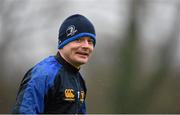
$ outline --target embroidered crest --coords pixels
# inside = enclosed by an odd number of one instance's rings
[[[67,37],[72,36],[73,36],[77,31],[74,25],[72,25],[68,27],[66,31]]]
[[[74,90],[72,89],[65,89],[64,93],[65,95],[65,100],[70,101],[74,101],[75,99]]]

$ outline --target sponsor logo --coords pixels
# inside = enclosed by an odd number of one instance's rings
[[[64,100],[69,101],[75,101],[75,99],[77,99],[81,101],[83,103],[85,99],[85,92],[84,91],[80,91],[80,93],[78,90],[77,94],[77,98],[75,98],[75,91],[72,89],[65,89],[64,94],[65,97]]]
[[[72,101],[76,100],[75,99],[74,90],[72,89],[65,89],[65,93],[64,91],[65,95],[65,100]]]

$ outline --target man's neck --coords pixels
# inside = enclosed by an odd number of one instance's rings
[[[59,51],[58,51],[64,60],[70,64],[74,67],[78,69],[80,69],[80,66],[76,66],[76,65],[72,63],[67,59],[66,58],[63,54],[64,53],[62,53]]]

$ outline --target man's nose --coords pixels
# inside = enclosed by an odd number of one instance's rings
[[[89,47],[89,43],[88,40],[83,40],[82,45],[82,47]]]

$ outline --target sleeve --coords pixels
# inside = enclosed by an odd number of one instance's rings
[[[24,77],[24,78],[21,83],[19,91],[16,99],[16,103],[12,111],[13,114],[22,114],[29,113],[27,114],[43,113],[44,109],[44,99],[46,90],[45,87],[45,81],[46,77],[39,72],[38,71],[34,71],[30,70],[31,71],[28,71]]]

